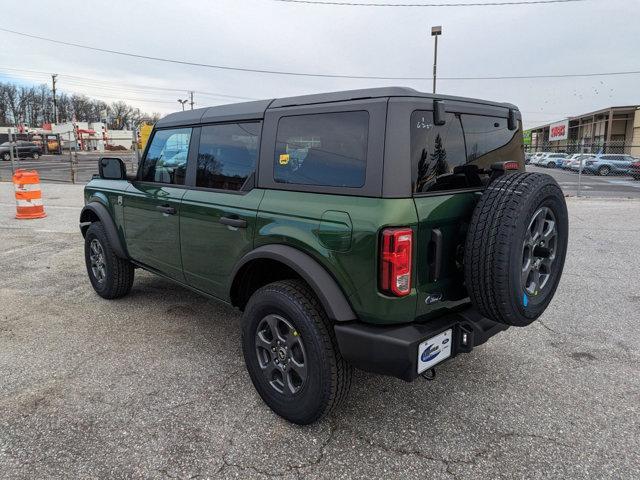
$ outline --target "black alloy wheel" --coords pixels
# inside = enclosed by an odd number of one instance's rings
[[[289,396],[296,394],[304,386],[307,379],[307,361],[304,346],[300,334],[289,321],[277,314],[270,314],[261,319],[255,334],[255,346],[258,363],[268,383],[276,392]]]
[[[522,255],[522,271],[521,284],[523,292],[530,296],[535,296],[541,293],[548,284],[554,262],[556,258],[556,249],[558,232],[554,213],[550,208],[545,206],[538,209],[534,214],[525,233]]]

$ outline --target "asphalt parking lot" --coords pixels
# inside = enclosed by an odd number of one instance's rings
[[[580,196],[596,198],[631,198],[640,199],[640,182],[627,175],[612,175],[604,177],[591,174],[582,174],[580,182]],[[578,180],[579,176],[577,172],[555,168],[548,168],[530,165],[526,166],[527,171],[545,173],[554,177],[563,190],[566,195],[576,196],[578,189]]]
[[[568,199],[570,218],[570,246],[564,275],[555,299],[541,319],[526,329],[512,328],[473,351],[439,367],[436,381],[413,383],[357,372],[348,402],[330,418],[310,427],[294,427],[276,416],[259,400],[245,371],[240,347],[239,312],[205,299],[164,280],[137,270],[132,295],[117,301],[105,301],[93,293],[84,270],[82,238],[76,226],[82,198],[81,186],[42,184],[47,219],[15,221],[12,184],[0,184],[0,478],[317,478],[488,479],[544,478],[625,479],[640,478],[640,353],[636,337],[640,299],[637,282],[640,260],[640,200]]]

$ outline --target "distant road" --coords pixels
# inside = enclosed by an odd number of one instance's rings
[[[634,181],[630,176],[613,176],[603,177],[592,175],[583,175],[581,195],[594,197],[633,198],[640,198],[640,181]],[[43,182],[71,182],[69,155],[47,155],[40,157],[37,161],[32,159],[19,159],[20,168],[33,169],[38,171]],[[122,158],[125,162],[128,173],[135,173],[138,164],[134,159],[135,154],[131,152],[112,152],[114,153],[101,154],[91,153],[78,155],[76,183],[87,183],[93,175],[98,173],[97,161],[102,156],[108,155]],[[567,195],[576,195],[578,182],[578,174],[573,172],[527,165],[527,171],[545,173],[554,177]],[[11,181],[11,173],[10,162],[0,161],[0,180]]]

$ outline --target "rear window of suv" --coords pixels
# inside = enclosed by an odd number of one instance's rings
[[[365,182],[366,162],[369,124],[369,113],[365,111],[354,111],[291,116],[283,117],[278,122],[274,163],[274,180],[279,183],[356,188],[364,186]]]
[[[413,111],[411,118],[411,137],[412,183],[414,193],[421,193],[479,187],[477,184],[471,184],[468,177],[463,174],[453,174],[455,167],[471,164],[477,165],[481,168],[488,168],[491,164],[499,161],[518,160],[522,157],[522,137],[521,130],[509,130],[506,118],[466,114],[446,113],[445,125],[434,125],[432,111]]]

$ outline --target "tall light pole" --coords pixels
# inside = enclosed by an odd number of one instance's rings
[[[57,99],[56,98],[56,88],[57,74],[53,74],[51,75],[52,79],[52,90],[54,117],[54,123],[57,124],[58,122]]]
[[[177,99],[177,100],[182,106],[182,111],[186,110],[185,109],[185,104],[190,100],[186,99],[182,100],[183,99]]]
[[[433,93],[436,94],[436,87],[437,65],[437,58],[438,42],[438,38],[442,33],[442,26],[433,26],[431,30],[431,35],[435,37],[434,55],[433,74]]]

